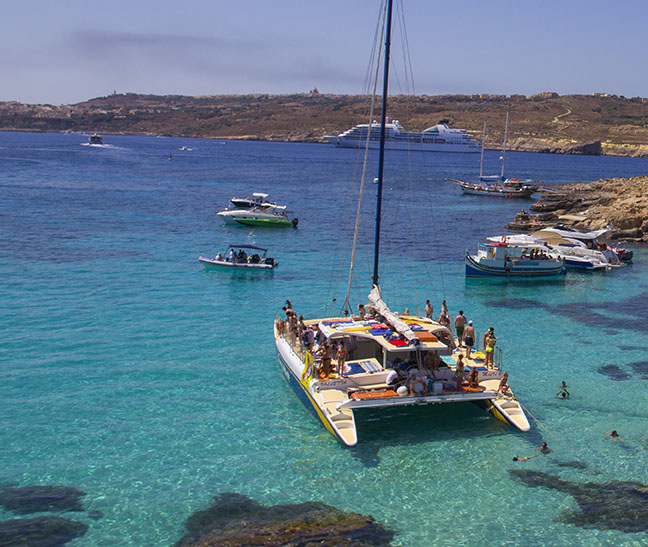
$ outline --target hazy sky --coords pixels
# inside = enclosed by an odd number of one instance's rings
[[[314,87],[325,93],[362,93],[381,0],[158,0],[154,1],[132,0],[4,0],[0,5],[0,99],[34,103],[68,104],[103,95],[126,92],[193,95],[306,92]],[[421,94],[474,93],[528,94],[551,90],[561,94],[605,92],[628,96],[648,96],[647,51],[648,0],[470,1],[402,0],[416,93]],[[399,37],[395,37],[395,59],[402,59]]]

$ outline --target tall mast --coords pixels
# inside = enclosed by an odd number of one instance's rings
[[[484,148],[485,143],[486,127],[486,121],[484,121],[483,131],[482,142],[481,150],[480,167],[480,172],[479,176],[481,181],[483,174],[483,170]]]
[[[388,79],[390,56],[391,30],[392,8],[393,0],[388,0],[386,17],[387,21],[385,39],[385,46],[382,105],[380,145],[379,152],[379,162],[377,192],[375,235],[374,260],[373,285],[378,285],[379,273],[378,275],[379,261],[380,235],[383,177],[384,157],[385,131],[387,107]]]
[[[506,117],[505,132],[504,137],[502,154],[501,158],[500,158],[502,162],[501,169],[501,181],[505,180],[504,176],[505,158],[506,154],[507,138],[509,118],[509,112],[507,112]]]

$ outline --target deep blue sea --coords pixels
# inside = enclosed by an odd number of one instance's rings
[[[587,524],[577,518],[579,508],[620,487],[620,481],[648,482],[648,248],[634,245],[634,264],[604,274],[572,273],[557,282],[466,281],[462,257],[485,237],[503,233],[502,225],[533,202],[464,195],[444,177],[475,177],[479,155],[387,153],[381,257],[382,292],[394,310],[420,312],[429,297],[437,313],[444,298],[454,316],[461,308],[480,332],[494,325],[513,390],[534,419],[530,433],[515,431],[471,405],[447,405],[358,419],[359,446],[344,448],[311,416],[291,392],[276,362],[271,323],[288,297],[305,318],[339,313],[345,290],[361,160],[356,152],[323,145],[118,136],[104,135],[105,147],[82,146],[83,135],[0,132],[0,417],[0,482],[17,486],[66,485],[84,490],[84,511],[60,515],[89,525],[88,532],[70,545],[171,545],[183,535],[185,521],[193,512],[208,508],[215,494],[237,491],[267,506],[318,500],[343,510],[368,514],[396,532],[394,545],[646,545],[648,535],[602,520]],[[648,174],[648,159],[508,153],[506,174],[555,184]],[[299,229],[257,229],[224,226],[215,214],[233,198],[256,192],[265,192],[299,218]],[[196,257],[224,251],[229,243],[266,246],[280,265],[273,273],[205,271]],[[371,280],[376,163],[369,163],[352,303],[365,302]],[[561,488],[534,487],[517,480],[510,470],[544,472]],[[554,452],[525,462],[512,462],[513,455],[529,456],[544,439]],[[498,152],[486,152],[487,172],[499,172]],[[563,379],[571,388],[571,398],[563,401],[555,396]],[[614,442],[603,433],[616,428],[624,442]],[[0,521],[20,516],[0,507]],[[622,504],[607,511],[629,512]]]

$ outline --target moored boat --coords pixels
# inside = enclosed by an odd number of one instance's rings
[[[506,383],[507,376],[493,360],[488,363],[475,354],[465,360],[465,368],[457,363],[460,359],[452,333],[447,327],[428,318],[394,313],[383,300],[379,283],[379,249],[384,157],[384,138],[380,138],[378,166],[372,287],[368,297],[369,303],[359,307],[359,315],[350,315],[348,306],[354,262],[352,258],[343,313],[338,316],[307,319],[299,318],[287,301],[285,320],[277,318],[274,323],[274,335],[278,361],[285,377],[299,398],[328,431],[349,447],[358,443],[355,413],[365,410],[462,402],[482,403],[496,417],[523,431],[530,429],[522,408]],[[381,133],[384,137],[386,128],[387,90],[391,28],[392,0],[388,0],[385,7],[385,46],[383,82]],[[351,256],[354,257],[362,210],[358,207]],[[337,347],[338,369],[332,370],[333,347]],[[472,375],[467,383],[465,375],[469,369]]]
[[[277,203],[266,201],[268,194],[262,193],[252,193],[251,195],[245,198],[237,198],[235,197],[230,199],[230,203],[236,208],[245,209],[249,209],[253,207],[261,206],[276,207]]]
[[[483,195],[510,198],[529,198],[538,191],[539,186],[529,181],[524,181],[516,179],[506,179],[503,181],[483,182],[473,183],[449,178],[445,179],[459,186],[464,194]]]
[[[242,244],[244,245],[229,245],[224,256],[220,252],[213,258],[199,256],[197,259],[207,267],[226,269],[261,270],[271,270],[279,264],[272,258],[267,256],[267,249],[252,245]],[[256,251],[262,251],[258,253],[247,254],[249,250]]]
[[[289,219],[287,216],[286,211],[284,206],[257,206],[247,209],[237,208],[216,213],[226,224],[236,224],[248,226],[269,227],[288,227],[292,226],[296,228],[298,224],[297,218]]]
[[[474,153],[479,152],[479,142],[462,129],[450,128],[448,120],[442,120],[437,124],[421,132],[409,131],[405,130],[398,120],[391,121],[387,120],[385,126],[384,148],[391,150]],[[350,148],[365,148],[368,139],[368,148],[373,149],[378,149],[380,144],[381,124],[374,120],[371,124],[360,124],[336,136],[325,136],[326,140],[337,147]]]
[[[479,243],[476,256],[466,253],[465,260],[466,266],[465,273],[466,277],[481,277],[534,278],[566,274],[564,259],[547,252],[543,245],[535,244],[524,247],[508,244],[504,236],[500,242]]]

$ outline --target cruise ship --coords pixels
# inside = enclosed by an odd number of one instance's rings
[[[442,120],[436,125],[428,128],[421,132],[406,131],[397,119],[385,124],[385,149],[415,151],[454,152],[470,152],[475,153],[480,151],[480,144],[463,129],[454,129],[449,127],[448,120]],[[367,135],[369,131],[369,149],[378,149],[380,144],[380,123],[375,121],[370,124],[360,124],[336,136],[325,136],[328,142],[338,147],[351,148],[362,148],[366,146]]]

